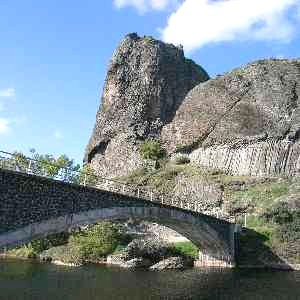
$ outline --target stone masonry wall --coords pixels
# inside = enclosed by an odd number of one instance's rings
[[[0,234],[12,230],[25,226],[31,223],[35,223],[54,218],[70,214],[91,210],[97,208],[108,208],[114,206],[122,207],[129,206],[141,207],[152,206],[156,204],[147,201],[111,192],[83,186],[71,184],[40,177],[28,175],[0,169]]]

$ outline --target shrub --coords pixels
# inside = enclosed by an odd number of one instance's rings
[[[288,205],[286,202],[276,202],[270,209],[270,210],[264,212],[263,217],[268,221],[272,221],[276,223],[281,225],[290,222],[292,222],[293,218],[293,214],[292,211],[289,210]]]
[[[182,164],[186,164],[190,163],[190,161],[189,157],[185,156],[177,156],[175,159],[175,164],[179,164],[178,165]]]
[[[62,233],[52,234],[47,236],[47,237],[40,239],[36,239],[30,242],[29,246],[30,245],[35,253],[41,253],[41,252],[50,248],[65,244],[68,242],[69,234],[70,233],[62,232]]]
[[[76,234],[70,238],[70,243],[77,247],[78,247],[79,255],[85,260],[95,260],[99,258],[107,255],[113,252],[117,247],[121,239],[121,235],[118,226],[114,225],[109,222],[103,222],[93,226],[87,230]]]
[[[155,41],[153,37],[151,36],[144,36],[143,39],[146,43],[151,43]]]
[[[140,150],[140,155],[141,155],[143,159],[148,159],[157,161],[162,158],[165,157],[166,153],[164,149],[161,146],[160,142],[156,140],[147,140],[141,145]]]

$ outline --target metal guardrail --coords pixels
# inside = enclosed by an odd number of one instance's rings
[[[234,220],[229,220],[227,216],[222,215],[221,211],[217,210],[214,212],[201,210],[199,203],[185,203],[182,201],[173,198],[165,194],[154,192],[150,187],[146,188],[112,179],[105,178],[97,175],[81,172],[67,168],[59,168],[58,165],[24,156],[4,151],[0,151],[0,168],[11,170],[23,173],[45,177],[65,182],[87,186],[118,193],[143,199],[154,202],[168,205],[202,213],[234,222]],[[49,167],[52,167],[53,173],[49,172]]]

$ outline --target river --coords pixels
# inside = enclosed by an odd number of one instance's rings
[[[0,300],[7,300],[117,300],[170,299],[225,300],[275,300],[295,300],[300,299],[300,272],[281,272],[257,270],[211,270],[191,269],[184,271],[151,272],[147,271],[130,271],[117,268],[90,265],[77,268],[67,267],[28,261],[8,260],[0,260]]]

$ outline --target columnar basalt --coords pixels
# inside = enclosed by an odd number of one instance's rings
[[[146,138],[159,138],[162,127],[172,120],[177,109],[190,89],[209,78],[206,72],[192,61],[185,58],[183,50],[170,44],[166,44],[150,37],[141,38],[136,34],[128,34],[121,43],[112,57],[106,79],[101,102],[101,106],[97,114],[95,127],[86,150],[85,160],[91,164],[98,174],[111,177],[124,175],[140,166],[142,161],[139,155],[139,146]]]
[[[184,152],[190,154],[191,161],[210,168],[222,169],[230,174],[241,175],[286,175],[291,176],[299,173],[300,102],[300,60],[277,60],[273,59],[258,61],[224,75],[217,77],[197,86],[189,92],[182,104],[177,111],[173,120],[162,129],[162,139],[169,152]]]

